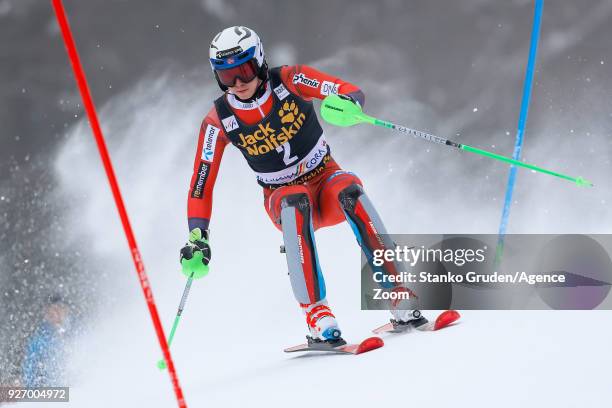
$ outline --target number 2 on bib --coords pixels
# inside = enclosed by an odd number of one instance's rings
[[[286,165],[289,165],[298,159],[298,157],[296,156],[290,157],[291,152],[290,154],[291,147],[289,142],[285,142],[285,143],[277,147],[276,150],[280,153],[284,151],[283,160]]]

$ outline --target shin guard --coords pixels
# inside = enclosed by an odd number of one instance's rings
[[[347,220],[350,225],[363,252],[374,271],[381,271],[386,274],[397,274],[398,270],[397,265],[393,262],[386,262],[380,267],[373,265],[372,260],[374,251],[380,249],[382,250],[395,248],[395,244],[387,233],[379,215],[363,190],[362,186],[356,184],[352,184],[341,191],[338,196],[339,201]],[[392,287],[395,285],[389,283],[380,285],[384,287]]]
[[[288,267],[291,284],[296,300],[301,304],[305,305],[314,303],[325,298],[326,293],[325,284],[321,271],[314,238],[314,232],[312,222],[311,205],[308,195],[304,193],[287,194],[281,201],[281,224]]]

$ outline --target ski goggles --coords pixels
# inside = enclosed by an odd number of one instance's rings
[[[257,75],[258,71],[258,67],[254,59],[250,60],[237,66],[225,69],[219,69],[215,70],[216,73],[219,80],[224,86],[231,87],[235,85],[237,79],[239,78],[243,83],[247,83],[253,80]]]

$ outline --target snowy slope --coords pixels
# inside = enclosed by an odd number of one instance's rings
[[[260,189],[237,151],[228,146],[216,186],[212,231],[213,260],[210,276],[194,284],[172,350],[189,407],[275,406],[354,405],[385,403],[420,406],[602,406],[612,395],[603,368],[612,364],[608,346],[612,340],[609,312],[463,312],[462,323],[439,333],[417,333],[388,338],[386,347],[361,356],[299,356],[282,354],[282,348],[303,341],[305,324],[291,293],[284,257],[277,250],[283,239],[265,215]],[[99,289],[98,314],[77,341],[71,368],[71,407],[133,406],[166,407],[175,405],[168,376],[155,367],[160,353],[89,131],[82,122],[59,153],[56,167],[63,193],[74,197],[74,239],[90,241],[91,277]],[[199,123],[217,90],[197,82],[201,77],[170,75],[145,79],[131,91],[116,98],[103,108],[102,122],[163,321],[169,329],[184,283],[177,264],[178,250],[186,238],[185,202]],[[360,175],[391,232],[494,232],[497,226],[506,174],[503,166],[365,127],[342,129],[325,128],[338,163]],[[511,224],[514,232],[603,232],[612,220],[591,209],[594,201],[607,199],[611,191],[575,193],[571,185],[540,175],[521,173]],[[359,311],[359,251],[348,225],[341,225],[318,232],[316,237],[328,287],[328,298],[348,340],[359,340],[388,318],[387,313]],[[324,60],[313,65],[344,75],[365,88],[372,113],[436,133],[445,121],[410,97],[392,105],[382,103],[393,83],[373,84],[357,49],[342,56],[363,68],[349,74],[339,65]],[[560,166],[573,174],[580,141],[569,139],[550,161],[546,142],[528,147],[529,156],[541,165]],[[610,163],[583,162],[585,176],[606,171]],[[412,85],[407,79],[402,84],[408,96]],[[482,139],[481,147],[489,148],[495,141]],[[569,218],[568,213],[581,214],[580,223]],[[546,215],[532,208],[546,208]]]

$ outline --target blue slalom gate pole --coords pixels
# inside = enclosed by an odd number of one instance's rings
[[[525,127],[527,119],[532,87],[540,31],[544,0],[535,0],[535,10],[530,45],[529,55],[524,84],[523,93],[516,137],[512,159],[520,160],[522,146]],[[504,242],[512,200],[513,192],[516,179],[517,167],[512,164],[509,174],[501,220],[499,228],[496,255],[496,264],[498,264],[503,253]]]

